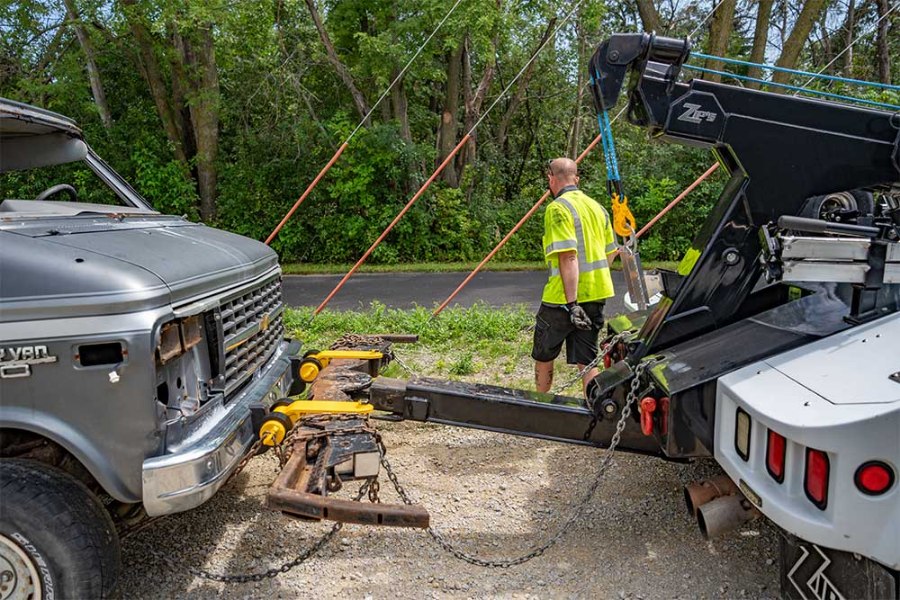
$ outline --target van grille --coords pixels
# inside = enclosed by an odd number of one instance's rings
[[[219,313],[221,326],[222,354],[224,361],[219,370],[220,375],[224,376],[224,390],[226,397],[236,390],[252,376],[255,371],[267,362],[277,348],[284,335],[282,315],[284,308],[281,281],[280,277],[275,277],[250,290],[221,303]]]

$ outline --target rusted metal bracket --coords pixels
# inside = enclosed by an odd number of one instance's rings
[[[429,527],[429,513],[420,505],[405,505],[359,502],[331,497],[326,494],[339,490],[343,482],[342,475],[348,479],[362,479],[373,471],[377,474],[380,456],[374,436],[368,432],[355,434],[296,441],[289,459],[282,471],[269,489],[267,503],[269,507],[290,515],[316,520],[327,520],[348,523],[402,527],[425,528]]]

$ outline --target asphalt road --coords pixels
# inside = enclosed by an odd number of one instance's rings
[[[355,274],[327,306],[333,310],[349,310],[366,308],[375,300],[393,308],[411,308],[417,305],[430,308],[442,303],[466,277],[467,273],[454,272],[450,273],[373,273]],[[536,311],[547,276],[546,271],[530,271],[496,272],[480,272],[460,293],[450,305],[467,307],[481,301],[491,306],[498,307],[523,303]],[[342,275],[290,275],[284,277],[283,289],[286,302],[291,306],[317,306],[341,279]],[[617,296],[607,302],[606,314],[612,314],[623,311],[622,297],[626,288],[621,271],[612,271]]]

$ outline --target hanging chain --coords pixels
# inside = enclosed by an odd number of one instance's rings
[[[471,554],[457,547],[445,538],[443,534],[431,527],[426,530],[432,539],[444,550],[459,559],[473,565],[491,568],[508,568],[522,564],[542,555],[568,533],[586,512],[589,503],[602,482],[605,474],[612,462],[614,454],[638,396],[642,377],[647,369],[654,363],[656,359],[650,359],[637,366],[627,395],[625,404],[606,453],[601,461],[596,476],[567,518],[554,534],[543,543],[525,554],[511,559],[485,559]],[[389,479],[403,502],[408,505],[414,504],[411,497],[399,481],[396,474],[386,456],[383,442],[378,435],[379,447],[381,451],[381,462]]]
[[[555,393],[559,394],[564,390],[582,379],[583,375],[595,367],[607,356],[611,353],[620,342],[625,341],[631,333],[624,331],[612,337],[603,351],[599,353],[594,359],[578,372],[576,376],[561,386],[558,386]]]

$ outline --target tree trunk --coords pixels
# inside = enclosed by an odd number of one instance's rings
[[[573,114],[573,121],[570,135],[567,146],[567,156],[573,159],[577,158],[580,148],[581,127],[585,80],[584,73],[586,72],[585,57],[586,43],[583,23],[579,17],[575,25],[578,49],[577,89]]]
[[[880,20],[878,26],[876,42],[876,49],[878,78],[881,83],[890,84],[891,80],[890,58],[888,46],[888,31],[890,24],[890,18],[885,16],[889,11],[889,0],[877,0],[877,15]]]
[[[435,166],[439,165],[450,153],[456,145],[457,127],[457,116],[459,101],[461,60],[462,56],[462,43],[455,49],[448,54],[447,75],[439,136],[439,150]],[[452,187],[458,187],[457,171],[451,168],[442,170],[441,178]]]
[[[325,47],[327,58],[332,65],[352,96],[354,103],[361,118],[365,119],[365,125],[371,125],[370,121],[366,116],[369,111],[369,107],[364,96],[357,86],[349,70],[339,58],[321,19],[316,7],[314,0],[305,0],[307,6],[324,47]]]
[[[480,116],[483,104],[493,79],[496,68],[495,60],[498,38],[496,34],[492,40],[492,50],[491,57],[485,65],[484,71],[476,89],[472,90],[472,79],[471,56],[469,45],[470,40],[467,35],[465,42],[462,63],[463,69],[464,113],[464,127],[466,132],[471,131]],[[477,136],[473,134],[469,142],[460,152],[460,159],[457,164],[460,180],[465,166],[473,162],[477,151]]]
[[[94,49],[87,31],[80,21],[80,17],[78,13],[73,0],[64,0],[68,18],[72,22],[79,43],[86,57],[87,67],[93,98],[98,110],[103,127],[108,130],[112,124],[112,118],[96,63]]]
[[[137,0],[121,0],[122,5],[126,8],[123,12],[137,44],[144,76],[148,84],[159,117],[166,135],[173,147],[175,158],[187,167],[187,160],[182,143],[183,138],[169,100],[167,90],[155,52],[152,35],[144,23],[142,17],[138,12]]]
[[[196,154],[196,138],[188,104],[187,97],[191,88],[185,69],[184,60],[186,53],[185,42],[174,24],[170,24],[172,45],[176,51],[172,55],[170,63],[171,70],[172,98],[172,113],[181,136],[181,143],[185,153],[190,161]]]
[[[729,40],[733,29],[735,11],[737,0],[724,0],[715,11],[712,18],[707,48],[707,53],[714,56],[727,56]],[[706,67],[711,69],[722,70],[722,64],[714,61],[707,61]],[[705,78],[712,81],[720,81],[722,77],[716,74],[707,74]]]
[[[498,144],[502,152],[505,152],[507,148],[508,131],[512,118],[525,96],[529,82],[536,66],[537,60],[533,60],[527,67],[520,78],[515,92],[510,100],[508,107],[502,118],[498,134]],[[544,32],[533,51],[528,54],[529,57],[534,55],[536,50],[544,45],[551,35],[557,19],[554,16],[549,22]]]
[[[792,69],[796,66],[800,54],[808,40],[811,31],[825,5],[825,0],[805,0],[800,13],[797,18],[794,26],[784,43],[781,54],[775,64],[780,67]],[[777,83],[785,83],[789,81],[790,74],[776,71],[773,75],[773,81]]]
[[[753,42],[749,62],[762,63],[765,61],[765,53],[768,41],[768,33],[772,8],[774,0],[759,0],[757,19],[755,26]],[[748,71],[748,76],[756,78],[760,78],[763,74],[760,68],[751,67]],[[754,89],[759,89],[760,85],[754,82],[748,82],[747,87]]]
[[[856,13],[855,0],[849,0],[848,11],[845,23],[845,47],[847,50],[844,55],[843,73],[844,77],[852,77],[853,59],[853,48],[852,43],[854,39],[855,31]]]
[[[219,106],[219,88],[213,36],[211,23],[194,28],[189,35],[179,36],[181,58],[183,65],[183,72],[189,75],[185,80],[190,119],[193,126],[194,138],[196,146],[196,172],[200,204],[200,216],[203,221],[213,221],[216,217],[216,199],[217,177],[216,163],[218,146]]]
[[[661,19],[655,6],[653,0],[636,0],[637,7],[642,24],[645,31],[650,32],[654,31],[662,33]]]
[[[391,90],[391,103],[393,110],[393,118],[397,120],[400,126],[400,134],[402,139],[408,143],[412,143],[408,114],[408,102],[405,90],[404,79],[400,79]],[[396,68],[392,74],[392,81],[400,73]]]

